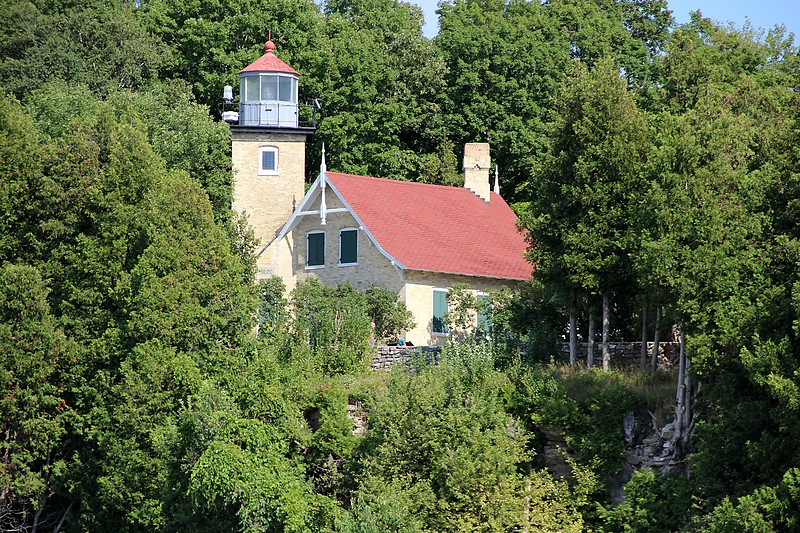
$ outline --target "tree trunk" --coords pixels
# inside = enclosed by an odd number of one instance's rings
[[[651,357],[651,369],[652,373],[656,373],[658,366],[659,342],[659,333],[662,309],[661,305],[657,305],[656,308],[655,327],[654,340],[653,351]]]
[[[679,371],[677,383],[676,400],[675,427],[676,433],[680,436],[680,429],[682,425],[683,416],[684,400],[685,397],[684,392],[685,382],[684,384],[685,366],[685,357],[683,337],[682,333],[679,338],[680,340],[679,347]]]
[[[686,354],[685,343],[685,335],[680,327],[679,346],[679,370],[676,400],[676,408],[674,424],[675,428],[675,436],[674,441],[676,458],[681,459],[687,455],[688,451],[692,419],[691,406],[692,386],[691,377],[689,371],[690,363]]]
[[[647,356],[647,343],[648,339],[647,324],[647,299],[644,299],[642,306],[642,343],[640,355],[640,365],[643,369],[645,367]]]
[[[570,300],[569,304],[570,308],[569,327],[569,334],[570,366],[574,369],[576,364],[577,354],[577,327],[576,304],[576,290],[574,287],[570,289]]]
[[[683,427],[681,444],[682,448],[682,453],[688,453],[688,444],[691,427],[692,415],[692,395],[693,391],[691,375],[689,371],[691,365],[691,361],[686,353],[685,346],[685,335],[681,333],[680,350],[683,354],[684,364],[684,398],[682,428]]]
[[[569,350],[570,366],[574,369],[576,365],[577,347],[577,320],[574,309],[570,311],[569,326]]]
[[[59,532],[63,526],[63,525],[68,514],[73,506],[74,502],[70,502],[61,518],[59,522],[54,529],[53,533],[59,533]]]
[[[609,297],[605,294],[603,295],[602,328],[602,347],[603,369],[605,371],[610,371],[610,364],[611,360],[609,348],[609,324],[610,306]]]
[[[593,310],[590,310],[589,317],[588,331],[587,356],[587,368],[589,369],[593,368],[594,363],[595,345],[595,340],[596,334],[595,329],[596,327],[594,317]]]

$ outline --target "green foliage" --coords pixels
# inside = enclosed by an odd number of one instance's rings
[[[315,366],[326,374],[357,373],[365,370],[371,357],[369,347],[370,324],[365,296],[350,285],[340,285],[336,288],[328,287],[315,278],[309,278],[308,280],[298,283],[291,295],[292,317],[291,325],[292,339],[291,344],[292,358],[306,358],[311,360]]]
[[[222,229],[215,225],[208,200],[200,188],[185,175],[171,174],[162,179],[145,199],[146,209],[140,221],[148,245],[142,252],[135,267],[130,271],[130,310],[126,331],[128,339],[134,343],[153,338],[160,338],[169,344],[183,350],[209,352],[223,348],[234,348],[239,341],[238,336],[252,327],[255,304],[250,288],[238,282],[245,277],[240,271],[245,267],[232,254]]]
[[[478,309],[478,302],[476,296],[470,289],[469,285],[465,283],[459,283],[451,285],[447,292],[447,300],[448,310],[445,314],[445,321],[451,334],[463,341],[468,335],[474,331],[474,322],[476,313]]]
[[[12,97],[2,92],[0,96],[0,261],[27,260],[36,252],[40,244],[35,234],[35,229],[39,222],[39,215],[35,206],[36,200],[40,198],[41,190],[48,188],[49,180],[42,175],[45,151],[39,143],[37,133],[32,121],[23,111],[22,106]]]
[[[758,488],[752,493],[740,498],[734,503],[727,498],[711,513],[709,522],[704,529],[711,532],[736,531],[750,532],[795,531],[800,530],[800,508],[798,504],[800,500],[800,473],[797,468],[792,468],[786,472],[781,482],[775,487],[766,486]]]
[[[34,267],[5,263],[0,270],[0,389],[3,393],[0,403],[0,410],[3,414],[0,424],[0,484],[3,488],[0,500],[0,528],[7,530],[21,530],[55,522],[60,503],[52,503],[64,486],[66,469],[72,455],[69,443],[74,417],[74,407],[69,395],[67,378],[74,360],[74,352],[52,315],[46,298],[48,291],[40,274]]]
[[[637,531],[668,532],[679,530],[686,524],[691,511],[692,502],[690,484],[688,480],[674,476],[659,476],[649,470],[635,471],[630,481],[625,485],[625,502],[611,509],[600,508],[600,516],[602,523],[601,531],[633,532]]]
[[[370,430],[365,446],[370,453],[365,462],[365,486],[360,490],[358,513],[365,513],[363,505],[372,505],[372,516],[391,518],[379,506],[386,500],[397,502],[398,513],[409,512],[421,519],[425,529],[441,531],[469,530],[480,527],[505,528],[538,526],[547,530],[580,530],[581,519],[565,482],[557,482],[538,472],[522,473],[521,468],[528,464],[530,457],[527,447],[529,436],[518,420],[503,409],[502,392],[511,386],[506,377],[495,370],[491,348],[485,344],[452,345],[445,352],[439,365],[421,367],[415,375],[402,371],[393,372],[386,394],[370,414]]]
[[[206,106],[198,104],[184,80],[171,80],[152,84],[135,95],[123,92],[116,92],[109,96],[113,103],[119,110],[131,106],[145,124],[149,142],[155,152],[163,158],[168,169],[185,171],[202,186],[211,203],[215,219],[218,223],[225,224],[231,217],[231,207],[233,183],[231,156],[230,131],[226,124],[212,119]]]
[[[582,63],[574,61],[554,111],[549,156],[536,180],[530,211],[523,218],[530,235],[529,259],[536,264],[538,278],[566,292],[573,288],[591,294],[604,294],[624,288],[629,281],[626,276],[630,271],[629,254],[635,250],[636,238],[633,232],[635,194],[642,186],[641,168],[646,125],[614,63],[603,59],[591,71]]]
[[[399,300],[398,295],[392,291],[372,285],[365,292],[367,307],[367,313],[374,323],[376,337],[385,340],[396,339],[399,334],[414,328],[415,324],[412,313],[408,310],[404,302]]]
[[[512,336],[512,340],[516,336],[523,347],[528,361],[533,362],[550,362],[557,359],[560,352],[560,342],[563,338],[563,317],[559,307],[549,287],[538,280],[532,279],[519,284],[513,293],[508,304],[508,330]]]
[[[305,483],[300,469],[285,458],[285,453],[270,426],[254,420],[240,419],[220,420],[220,429],[193,466],[189,489],[199,506],[217,510],[228,507],[235,512],[244,531],[262,531],[272,529],[280,529],[286,531],[306,531],[312,522],[314,502],[310,486]]]
[[[58,81],[86,85],[101,93],[118,88],[137,89],[156,77],[160,69],[171,66],[171,52],[139,23],[134,3],[121,0],[106,1],[94,0],[78,4],[33,0],[9,0],[0,14],[0,72],[7,88],[21,98],[27,97],[29,92],[48,81]]]
[[[530,371],[518,366],[513,373],[515,387],[512,403],[515,413],[534,430],[541,427],[552,428],[562,433],[568,445],[583,464],[593,464],[593,468],[603,476],[616,473],[619,469],[624,450],[623,428],[621,422],[625,414],[636,409],[640,400],[628,386],[625,377],[617,373],[600,371],[578,372],[552,367],[543,367]]]
[[[286,289],[282,278],[275,276],[267,279],[262,279],[257,282],[257,288],[259,304],[258,311],[258,335],[261,337],[275,337],[285,330],[288,318],[288,302],[285,297]]]

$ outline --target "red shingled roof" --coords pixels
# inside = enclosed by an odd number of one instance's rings
[[[265,48],[266,53],[254,62],[240,71],[240,73],[245,72],[263,71],[270,72],[281,72],[299,75],[298,73],[274,54],[275,44],[271,41],[266,41]]]
[[[532,273],[532,265],[523,258],[527,243],[516,227],[517,217],[499,194],[492,193],[488,204],[467,189],[327,172],[328,180],[344,199],[384,251],[408,269],[516,280],[529,279]]]

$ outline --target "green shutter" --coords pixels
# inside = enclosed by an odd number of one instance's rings
[[[306,266],[320,266],[324,265],[325,259],[324,260],[325,252],[325,233],[309,233],[307,236],[307,259]]]
[[[357,263],[358,252],[357,247],[357,230],[344,230],[340,232],[340,255],[339,264],[350,264]]]
[[[491,307],[491,301],[487,295],[478,295],[477,298],[478,303],[477,326],[477,333],[480,335],[487,336],[491,334],[491,318],[489,314]]]
[[[447,333],[448,331],[447,325],[445,321],[445,314],[448,310],[447,299],[447,291],[435,290],[433,292],[433,308],[432,331],[435,333]]]

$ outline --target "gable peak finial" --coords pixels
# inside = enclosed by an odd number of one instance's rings
[[[325,226],[327,221],[326,189],[326,182],[327,178],[326,173],[327,171],[325,157],[325,147],[323,142],[319,179],[321,191],[320,212],[320,224]]]

